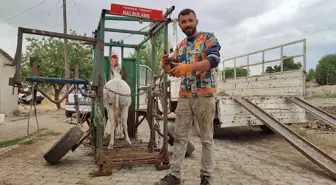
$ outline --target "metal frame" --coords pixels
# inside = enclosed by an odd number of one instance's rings
[[[89,43],[96,47],[100,45],[100,40],[90,37],[78,36],[48,31],[35,29],[20,27],[18,27],[18,32],[17,47],[14,59],[12,63],[8,65],[11,66],[16,66],[15,71],[14,77],[9,79],[9,85],[13,86],[13,88],[15,87],[19,87],[22,85],[21,80],[21,65],[22,49],[23,33],[30,34],[44,36],[48,36],[53,37],[62,38],[80,41],[84,41]],[[67,81],[62,83],[66,83],[71,81],[71,79],[63,79]],[[99,50],[99,52],[102,52],[102,50]],[[58,79],[56,79],[55,84],[57,80]]]
[[[21,79],[21,63],[23,33],[37,35],[54,37],[82,41],[86,42],[94,46],[93,72],[91,90],[93,90],[95,94],[85,94],[81,92],[83,95],[94,99],[92,107],[91,121],[93,126],[92,133],[92,139],[91,143],[95,154],[95,158],[101,172],[103,169],[103,165],[110,166],[133,165],[137,164],[150,163],[156,164],[158,169],[167,169],[169,165],[167,137],[167,92],[166,88],[167,80],[167,76],[164,74],[164,117],[164,145],[162,151],[158,154],[153,154],[149,157],[134,159],[127,159],[115,161],[112,161],[103,156],[103,150],[103,120],[99,119],[93,106],[99,106],[100,110],[105,110],[103,103],[103,91],[105,74],[104,73],[104,46],[114,46],[122,48],[122,56],[124,47],[133,48],[137,51],[137,92],[140,92],[139,84],[139,80],[140,57],[139,50],[145,46],[141,46],[150,39],[154,42],[155,36],[161,29],[164,29],[164,49],[168,51],[168,25],[171,21],[171,19],[167,17],[172,13],[175,8],[174,5],[163,14],[163,21],[150,20],[131,17],[118,17],[108,16],[109,12],[108,10],[103,10],[101,16],[94,38],[90,37],[78,36],[41,30],[19,27],[18,30],[17,50],[13,62],[8,65],[16,67],[14,77],[9,79],[9,85],[13,86],[13,88],[22,86]],[[136,31],[115,29],[105,28],[105,20],[127,21],[156,22],[147,33]],[[138,44],[134,45],[112,42],[108,43],[104,43],[104,31],[120,32],[140,34],[148,37]],[[33,74],[33,76],[25,79],[28,81],[42,83],[46,82],[51,83],[68,83],[77,84],[82,83],[87,84],[87,81],[76,79],[62,79],[43,77],[39,77]],[[152,49],[152,68],[155,64],[155,48]],[[105,111],[101,111],[100,115],[102,119],[105,117]],[[151,103],[148,103],[149,106],[148,111],[152,107]],[[151,133],[154,133],[154,127],[151,128]],[[65,98],[64,96],[61,100]]]
[[[247,65],[242,65],[238,67],[240,68],[247,67],[248,72],[250,68],[248,67],[262,64],[262,74],[264,74],[265,66],[266,63],[277,62],[275,61],[280,61],[281,71],[279,72],[283,72],[283,60],[290,58],[304,57],[303,58],[303,67],[302,69],[305,74],[306,72],[306,39],[302,39],[300,40],[299,40],[287,43],[272,47],[261,50],[246,54],[222,60],[221,63],[223,63],[223,75],[222,80],[225,80],[225,62],[227,61],[234,60],[234,78],[236,78],[236,67],[237,69],[236,63],[236,59],[238,58],[247,57]],[[288,56],[284,58],[283,55],[283,48],[286,46],[292,45],[303,42],[303,53],[298,55]],[[264,56],[266,51],[268,51],[279,48],[280,48],[280,58],[278,59],[276,59],[265,61]],[[249,56],[255,54],[259,54],[257,53],[262,53],[262,58],[261,62],[250,64],[249,63]]]
[[[125,16],[111,16],[112,14],[107,10],[102,10],[100,20],[97,28],[94,33],[96,38],[101,41],[105,41],[105,31],[109,32],[128,33],[148,36],[138,44],[125,44],[122,42],[114,42],[111,39],[109,43],[105,43],[98,49],[104,51],[104,46],[109,46],[109,52],[112,53],[112,47],[121,47],[121,57],[123,61],[124,48],[134,48],[137,52],[136,62],[137,60],[136,75],[137,108],[139,108],[139,96],[138,94],[140,90],[140,75],[139,71],[140,67],[140,49],[144,48],[143,44],[150,40],[154,40],[157,33],[162,29],[164,29],[164,49],[168,50],[168,25],[172,20],[168,16],[172,13],[175,8],[173,5],[171,8],[167,9],[163,16],[163,21],[152,20]],[[99,171],[103,170],[103,165],[112,166],[133,165],[147,163],[152,163],[156,164],[158,169],[167,169],[169,165],[167,138],[167,91],[165,86],[164,97],[165,102],[164,109],[164,145],[162,150],[160,153],[146,157],[134,159],[124,159],[112,160],[105,157],[103,150],[103,126],[98,119],[95,111],[92,112],[92,121],[95,128],[92,133],[92,140],[91,142],[95,151],[95,157],[96,161],[99,166]],[[93,75],[94,84],[98,84],[96,100],[92,107],[99,106],[100,110],[104,110],[102,95],[102,88],[104,84],[103,78],[105,78],[104,70],[104,55],[99,52],[95,52],[94,59],[96,63]],[[105,22],[111,20],[120,21],[154,22],[154,24],[148,32],[109,28],[105,28]],[[150,151],[152,153],[153,141],[154,137],[152,134],[154,129],[152,119],[148,119],[151,130],[151,137],[149,145]],[[155,49],[153,46],[152,55],[152,69],[155,64]],[[152,101],[149,100],[147,110],[151,110],[152,106]],[[164,81],[164,85],[166,85],[167,78],[165,74]],[[101,111],[102,116],[105,117],[105,111]],[[128,127],[130,130],[132,126],[138,126],[138,123]],[[151,116],[152,118],[151,112],[148,112],[147,117]],[[134,115],[138,117],[138,114]]]

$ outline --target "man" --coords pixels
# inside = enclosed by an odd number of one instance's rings
[[[177,49],[170,56],[166,55],[162,55],[162,67],[165,72],[175,77],[181,77],[181,81],[178,104],[176,110],[176,126],[175,134],[176,138],[174,146],[173,156],[171,162],[170,173],[154,184],[157,185],[177,185],[181,184],[181,168],[184,158],[188,140],[188,132],[194,116],[199,125],[202,148],[201,169],[200,171],[201,185],[210,185],[212,180],[213,162],[213,122],[215,114],[215,94],[216,92],[214,71],[220,61],[220,56],[219,52],[221,47],[217,39],[213,33],[201,32],[197,31],[198,20],[194,11],[190,9],[183,9],[178,16],[180,29],[188,36],[179,44]],[[173,70],[170,64],[172,64]]]
[[[121,73],[121,68],[119,66],[119,59],[117,54],[113,52],[110,58],[111,69],[111,73],[113,68],[114,69],[118,69],[115,71],[119,71],[117,72]],[[109,76],[110,80],[112,76],[112,72],[111,74],[110,72],[110,78]]]

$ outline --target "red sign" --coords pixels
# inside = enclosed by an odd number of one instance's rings
[[[110,13],[115,15],[126,16],[142,18],[156,20],[163,20],[163,12],[164,11],[145,8],[131,6],[118,4],[113,4],[112,2]]]

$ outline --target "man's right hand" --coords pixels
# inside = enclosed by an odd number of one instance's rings
[[[171,71],[171,69],[170,65],[171,59],[169,59],[169,55],[168,55],[167,51],[164,51],[164,53],[161,57],[161,66],[163,70],[167,73],[170,71]]]
[[[161,65],[164,70],[168,65],[169,67],[169,60],[168,56],[170,56],[168,54],[164,54],[163,56],[162,54],[161,61]]]

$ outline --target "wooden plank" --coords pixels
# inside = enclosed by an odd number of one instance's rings
[[[249,99],[268,113],[277,119],[287,124],[290,123],[306,122],[305,114],[305,110],[298,106],[292,103],[287,101],[284,97],[278,97],[266,96],[264,97],[250,97]],[[235,103],[232,97],[228,97],[222,96],[224,97],[217,97],[218,118],[220,119],[222,127],[238,126],[259,125],[263,124],[259,121],[252,115],[242,107]]]
[[[304,78],[304,73],[301,71],[289,71],[291,72],[275,73],[262,75],[250,76],[246,77],[228,78],[224,80],[218,80],[218,82],[233,83],[249,82],[256,81],[263,81],[279,79],[285,80],[289,78]]]
[[[224,89],[251,89],[258,88],[256,89],[267,88],[277,88],[281,87],[281,88],[290,86],[291,87],[302,87],[302,79],[298,78],[290,78],[285,81],[280,79],[271,80],[263,81],[256,81],[248,82],[236,83],[232,83],[218,82],[219,86]]]
[[[217,92],[218,92],[222,93],[223,91],[226,95],[233,96],[302,96],[304,92],[303,93],[303,88],[295,87],[282,88],[278,88],[258,89],[246,89],[242,90],[230,89],[223,89],[220,87],[219,87]]]
[[[263,123],[256,119],[238,119],[240,120],[229,121],[225,121],[220,124],[220,128],[234,127],[247,126],[252,126],[263,125]],[[293,124],[302,122],[306,122],[304,117],[300,118],[301,117],[299,117],[292,119],[288,119],[278,118],[279,121],[285,124]]]
[[[221,122],[221,127],[247,126],[254,125],[263,125],[261,122],[252,115],[250,114],[244,114],[240,115],[230,115],[220,116],[219,118]],[[273,114],[272,116],[276,119],[285,124],[289,124],[290,123],[294,124],[297,123],[301,123],[306,122],[305,114],[303,113],[294,113],[292,114]]]

